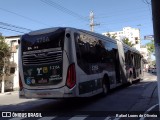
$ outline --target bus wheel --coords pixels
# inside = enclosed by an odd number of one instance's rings
[[[103,93],[102,91],[102,96],[106,96],[109,92],[110,87],[109,86],[109,82],[103,81],[102,85]]]
[[[129,81],[129,85],[132,85],[133,77],[132,73],[131,72],[128,79]]]

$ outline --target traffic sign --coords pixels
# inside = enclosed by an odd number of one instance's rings
[[[154,35],[146,35],[148,36],[144,36],[144,40],[154,40]]]

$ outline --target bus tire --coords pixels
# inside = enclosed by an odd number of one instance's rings
[[[133,79],[133,74],[130,72],[128,80],[129,81],[129,85],[132,85]]]
[[[104,77],[103,81],[102,82],[102,87],[103,91],[102,92],[102,96],[106,96],[109,92],[110,88],[109,80],[108,77]]]

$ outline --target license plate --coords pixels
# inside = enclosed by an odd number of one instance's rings
[[[43,79],[43,78],[39,80],[38,81],[39,84],[44,83],[48,83],[48,80],[47,79]]]

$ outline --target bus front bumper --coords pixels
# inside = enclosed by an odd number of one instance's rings
[[[72,89],[73,90],[68,89],[65,85],[64,87],[57,89],[46,89],[44,90],[40,89],[42,90],[36,89],[32,90],[23,88],[23,90],[19,92],[19,97],[22,98],[64,98],[71,97],[75,97],[74,90]]]

